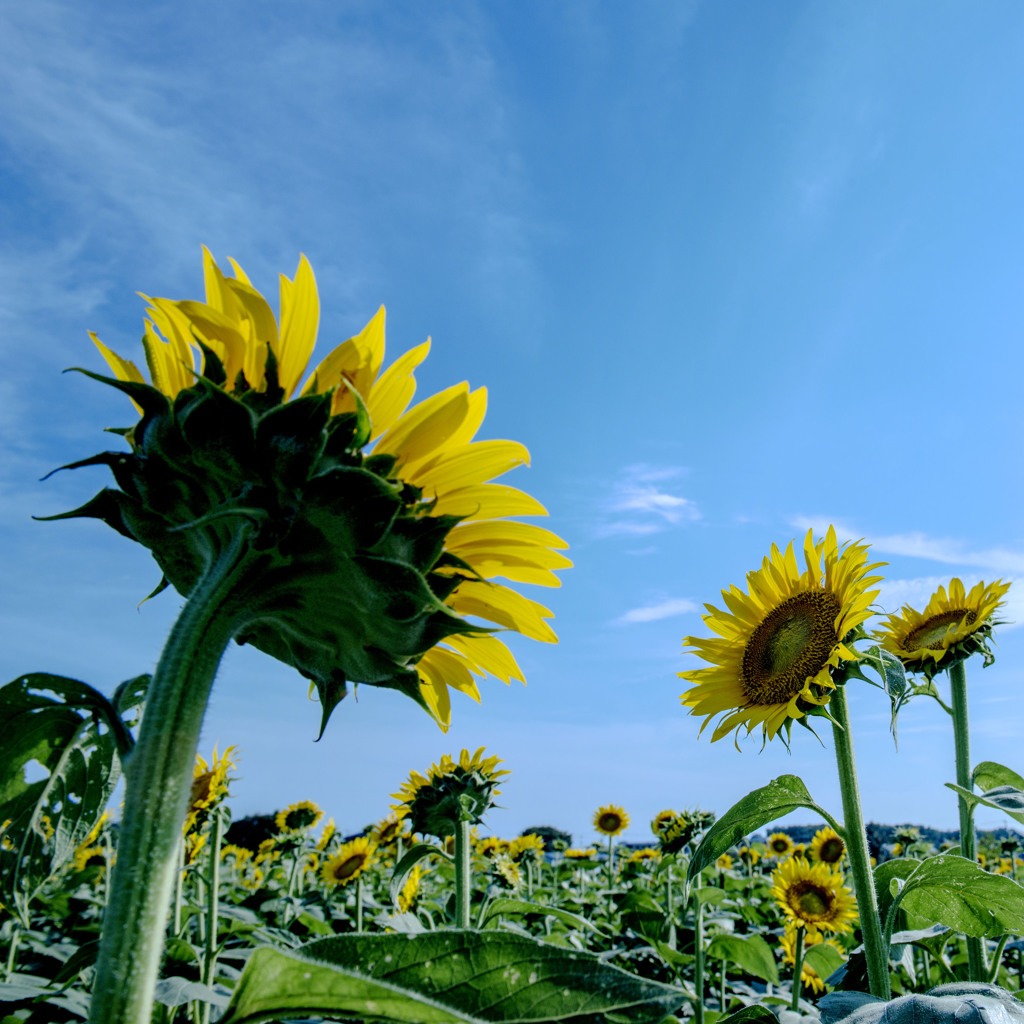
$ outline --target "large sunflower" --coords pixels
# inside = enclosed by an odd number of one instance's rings
[[[993,625],[992,618],[1012,584],[999,581],[988,584],[980,582],[967,592],[960,578],[952,578],[948,591],[940,584],[922,613],[905,604],[900,613],[887,615],[882,630],[876,634],[883,647],[899,657],[909,671],[921,673],[929,677],[976,652],[982,652],[988,665],[994,659],[986,643]]]
[[[312,268],[303,256],[293,279],[280,277],[280,321],[237,264],[234,278],[224,274],[204,248],[206,302],[149,299],[143,342],[152,386],[137,366],[92,337],[116,377],[111,382],[129,395],[143,419],[124,433],[132,452],[105,453],[72,465],[105,464],[113,470],[122,491],[107,490],[71,514],[99,518],[151,549],[169,582],[188,595],[229,526],[258,530],[255,547],[268,552],[260,579],[251,581],[250,620],[234,635],[295,666],[317,684],[326,717],[344,694],[346,681],[399,688],[425,706],[443,729],[450,723],[450,687],[479,700],[476,678],[490,674],[507,683],[525,678],[510,650],[494,635],[495,627],[554,643],[549,609],[495,580],[559,587],[554,571],[572,564],[558,550],[568,545],[549,530],[505,517],[547,515],[542,505],[526,493],[491,480],[530,460],[524,445],[506,440],[474,441],[486,409],[486,389],[457,384],[412,407],[416,369],[429,352],[429,339],[384,369],[384,309],[380,309],[360,333],[329,352],[302,385],[316,339],[320,308]],[[473,626],[465,617],[487,620],[488,627]]]
[[[866,575],[884,562],[866,565],[867,545],[852,542],[839,545],[832,526],[823,539],[815,542],[809,530],[803,544],[804,569],[798,564],[792,541],[783,554],[774,544],[761,569],[747,573],[747,594],[734,585],[722,593],[727,612],[708,604],[704,622],[719,638],[686,637],[683,643],[714,667],[678,673],[680,677],[697,684],[680,697],[692,715],[705,718],[701,733],[715,715],[722,716],[714,731],[712,742],[746,726],[748,734],[759,725],[768,740],[816,707],[827,704],[835,685],[830,672],[841,662],[858,660],[858,654],[843,641],[870,616],[869,606],[879,592],[867,589],[881,578]]]
[[[772,875],[773,886],[771,894],[790,923],[807,928],[809,934],[821,931],[845,932],[851,930],[857,917],[856,901],[850,889],[845,886],[842,874],[826,863],[811,864],[803,857],[791,857],[780,865]]]

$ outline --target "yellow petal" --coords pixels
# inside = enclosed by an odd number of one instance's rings
[[[486,482],[521,465],[528,465],[530,458],[528,450],[518,442],[497,440],[469,443],[453,451],[449,451],[405,476],[408,481],[423,489],[425,498],[430,498],[448,491]]]
[[[456,635],[446,639],[445,643],[462,653],[469,661],[482,671],[490,674],[508,684],[514,679],[525,683],[525,677],[508,647],[493,635]]]
[[[466,419],[469,409],[469,396],[468,385],[464,382],[453,386],[421,402],[403,416],[387,434],[381,437],[375,452],[391,454],[397,457],[403,465],[432,457],[449,444],[456,432]]]
[[[311,266],[304,255],[300,255],[299,263],[293,281],[282,275],[280,279],[281,319],[280,351],[276,353],[279,361],[279,379],[287,398],[293,394],[311,357],[317,336],[319,317],[319,304],[316,283]]]
[[[435,515],[458,515],[469,521],[519,515],[547,515],[546,509],[536,499],[522,491],[505,485],[493,484],[482,484],[450,492],[440,497],[434,507]]]
[[[379,437],[391,428],[407,408],[415,393],[416,387],[414,371],[425,359],[430,349],[429,339],[424,343],[407,352],[397,360],[384,372],[373,386],[366,403],[371,419],[374,438]]]
[[[304,388],[303,393],[323,393],[337,387],[332,405],[332,415],[354,411],[356,407],[349,385],[364,399],[369,392],[383,360],[385,332],[385,310],[382,305],[361,332],[334,348],[318,365]]]
[[[94,332],[89,332],[90,337],[112,370],[116,379],[124,381],[133,381],[137,383],[145,383],[145,379],[135,364],[119,356],[102,343]],[[143,410],[133,399],[133,405],[141,416]]]
[[[440,647],[434,647],[423,656],[428,661],[429,671],[434,678],[443,680],[446,685],[467,694],[479,703],[480,696],[467,659],[460,654]]]
[[[513,590],[497,584],[469,580],[460,584],[447,602],[458,614],[478,616],[519,632],[528,637],[546,642],[557,642],[557,637],[544,619],[554,616],[550,610]]]
[[[448,546],[460,546],[483,542],[502,542],[560,549],[568,548],[568,543],[549,530],[533,524],[505,520],[494,522],[471,522],[457,524],[449,535]]]

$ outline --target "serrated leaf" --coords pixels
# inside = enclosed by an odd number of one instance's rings
[[[940,854],[919,863],[913,874],[908,877],[897,899],[908,911],[927,921],[944,924],[954,931],[973,937],[999,937],[1006,933],[1024,934],[1024,889],[1009,877],[988,873],[977,864],[962,857]]]
[[[705,834],[692,857],[687,874],[687,888],[702,870],[746,836],[756,831],[766,824],[802,807],[820,814],[841,835],[846,836],[841,827],[829,813],[815,803],[801,779],[793,775],[783,775],[773,780],[765,786],[748,794],[718,819]]]
[[[546,1021],[570,1021],[592,1014],[610,1014],[631,1024],[655,1024],[682,1005],[685,996],[679,989],[639,978],[587,954],[574,952],[511,933],[456,930],[412,935],[339,936],[315,942],[293,951],[258,948],[249,960],[221,1024],[247,1024],[306,1013],[421,1024],[531,1024]]]
[[[706,956],[714,959],[725,960],[735,964],[743,971],[773,984],[778,984],[779,978],[774,956],[766,941],[759,935],[742,936],[734,935],[719,935],[712,939],[706,951]]]

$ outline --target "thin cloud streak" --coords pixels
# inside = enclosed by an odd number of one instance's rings
[[[678,467],[660,467],[643,464],[635,464],[625,468],[606,503],[609,518],[597,527],[596,534],[602,537],[618,535],[646,535],[700,519],[700,513],[694,501],[668,489],[664,484],[685,474],[685,469]]]
[[[615,624],[628,624],[652,622],[698,611],[697,605],[689,599],[669,599],[658,604],[640,607],[628,611],[614,621]]]

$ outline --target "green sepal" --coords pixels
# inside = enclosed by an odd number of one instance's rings
[[[99,519],[129,539],[137,540],[137,538],[125,522],[122,513],[122,502],[127,496],[111,489],[103,489],[87,502],[78,508],[67,512],[46,516],[32,516],[35,521],[52,521],[76,518],[90,518]]]
[[[143,382],[129,381],[108,377],[80,367],[69,367],[62,372],[78,372],[92,379],[111,386],[125,394],[137,403],[143,410],[143,417],[163,415],[169,410],[169,400],[165,394],[151,385]]]

